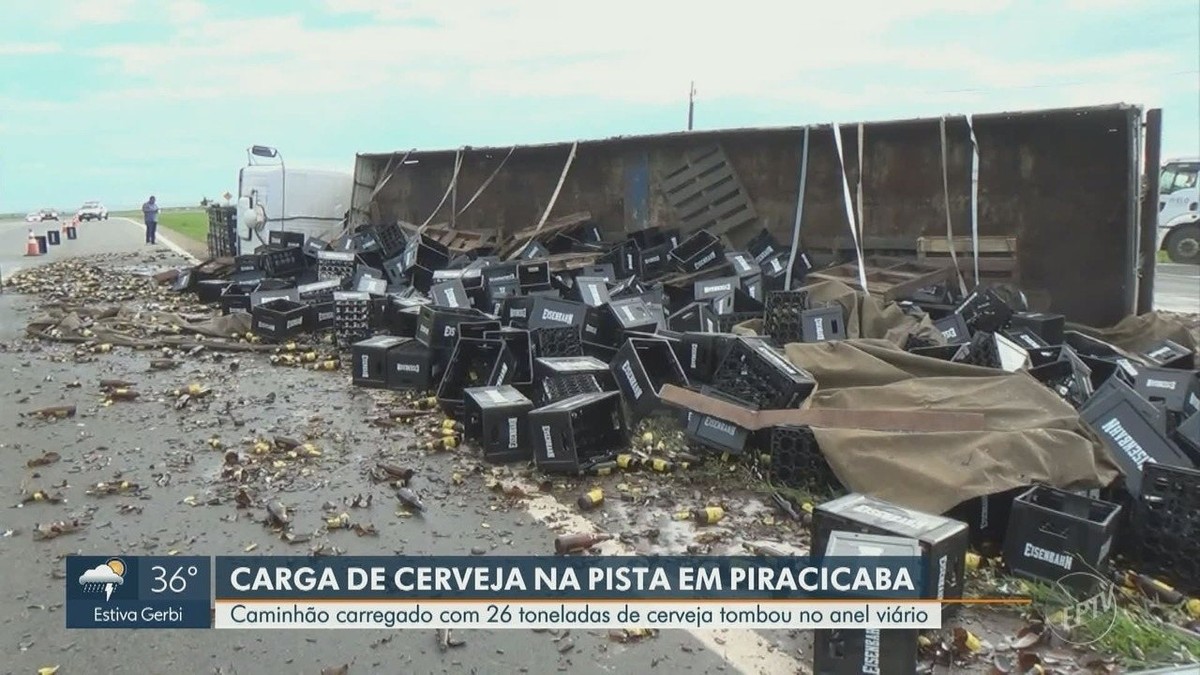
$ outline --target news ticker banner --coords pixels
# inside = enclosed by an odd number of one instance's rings
[[[827,558],[819,562],[806,557],[409,557],[343,557],[259,556],[197,557],[71,556],[67,558],[67,628],[368,629],[632,628],[829,629],[941,628],[941,604],[920,588],[923,561],[918,558]]]

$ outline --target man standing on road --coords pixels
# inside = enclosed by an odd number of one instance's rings
[[[142,206],[146,231],[146,244],[155,244],[156,232],[159,210],[155,196],[150,196],[148,201]]]

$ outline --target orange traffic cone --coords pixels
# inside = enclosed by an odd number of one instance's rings
[[[41,255],[39,246],[34,234],[33,230],[30,230],[27,242],[27,248],[25,256],[37,256]]]

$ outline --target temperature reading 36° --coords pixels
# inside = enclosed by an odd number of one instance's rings
[[[168,591],[178,594],[183,593],[187,587],[188,579],[196,577],[198,573],[197,566],[177,566],[174,571],[169,573],[167,568],[160,566],[153,566],[151,569],[153,577],[153,583],[150,589],[151,593],[163,593]]]

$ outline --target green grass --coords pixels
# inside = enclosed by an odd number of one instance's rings
[[[1170,260],[1167,251],[1163,250],[1157,251],[1157,262],[1166,263],[1170,262]]]
[[[1109,606],[1078,606],[1067,594],[1047,584],[1026,581],[1022,585],[1036,612],[1069,630],[1071,639],[1117,656],[1126,666],[1147,667],[1187,662],[1200,656],[1200,639],[1170,625],[1179,610],[1165,610],[1141,599],[1121,598]]]
[[[209,224],[207,213],[199,209],[183,211],[167,211],[160,213],[160,227],[167,229],[198,242],[206,242]]]
[[[198,242],[206,242],[208,229],[208,217],[206,211],[195,206],[182,208],[164,208],[160,210],[159,225],[161,229],[165,229]],[[141,211],[120,211],[111,213],[111,216],[128,218],[140,223],[143,217]]]

